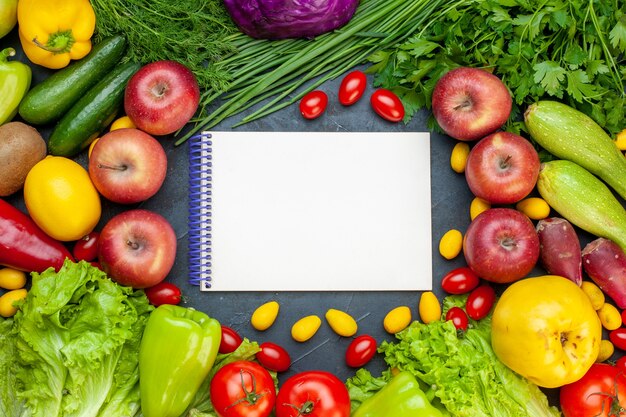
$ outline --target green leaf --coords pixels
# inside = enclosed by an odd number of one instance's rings
[[[401,46],[402,50],[407,50],[412,56],[417,57],[428,56],[431,52],[440,47],[438,43],[415,37],[410,39],[409,41]]]
[[[575,101],[582,102],[584,98],[590,97],[596,94],[595,87],[591,84],[589,84],[589,78],[587,75],[587,73],[580,69],[573,71],[567,71],[567,92]]]
[[[548,94],[558,97],[562,97],[562,83],[565,78],[566,70],[562,68],[559,64],[553,61],[544,61],[533,66],[535,72],[534,77],[534,81],[542,86]]]
[[[570,44],[570,46],[568,47],[564,56],[564,60],[570,65],[576,67],[576,68],[582,65],[587,60],[587,56],[584,50],[577,44]]]
[[[626,52],[626,14],[623,14],[619,20],[613,28],[609,33],[609,38],[612,46],[619,49],[623,52]]]

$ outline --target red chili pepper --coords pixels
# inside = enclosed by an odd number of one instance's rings
[[[58,272],[66,258],[75,261],[68,249],[60,242],[47,235],[25,214],[4,200],[0,199],[0,264],[16,269],[32,272],[41,272],[52,266]]]

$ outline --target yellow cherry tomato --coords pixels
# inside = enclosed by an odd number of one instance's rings
[[[491,325],[491,342],[493,350],[500,361],[513,370],[541,387],[556,388],[580,379],[597,359],[602,337],[602,325],[588,298],[578,285],[567,278],[551,275],[522,279],[507,286],[496,303],[492,314]]]
[[[420,299],[418,308],[421,321],[427,324],[441,319],[442,310],[439,301],[434,293],[430,291],[422,292]]]
[[[27,295],[27,290],[22,288],[22,289],[11,290],[0,296],[0,316],[7,318],[15,315],[18,309],[14,304],[19,301],[24,299]]]
[[[346,337],[350,337],[354,335],[358,331],[358,326],[354,318],[347,313],[343,311],[335,309],[330,309],[326,312],[325,317],[328,323],[335,333],[341,336]]]
[[[278,315],[279,311],[279,306],[278,302],[274,301],[270,301],[258,307],[253,313],[251,317],[251,323],[253,327],[257,330],[262,331],[266,330],[273,325]]]
[[[455,172],[460,173],[464,173],[470,149],[468,142],[458,142],[454,147],[451,153],[450,162],[451,167]]]
[[[490,208],[491,208],[491,204],[487,201],[478,197],[475,197],[472,201],[470,205],[470,219],[472,220],[477,216],[484,211],[485,211]]]
[[[36,164],[27,175],[24,186],[24,200],[29,214],[36,224],[49,236],[60,241],[76,241],[91,232],[99,222],[101,214],[101,204],[100,197],[87,172],[81,165],[69,158],[58,156],[48,156]]]
[[[519,201],[516,205],[516,209],[521,212],[525,214],[531,219],[535,220],[539,220],[544,219],[548,217],[551,209],[547,202],[543,199],[538,197],[530,197]]]
[[[596,362],[603,362],[607,360],[613,355],[614,351],[614,346],[609,340],[603,339],[600,342],[600,347],[598,355]]]
[[[622,320],[620,312],[615,306],[609,303],[604,303],[601,308],[597,310],[597,314],[603,327],[609,331],[614,330],[622,326]]]
[[[439,251],[442,256],[446,259],[450,260],[458,256],[462,249],[463,235],[459,230],[455,229],[451,229],[444,234],[440,240],[439,245]]]
[[[123,128],[136,128],[136,126],[132,120],[127,116],[122,116],[114,121],[111,125],[110,127],[110,131],[111,131]]]
[[[398,306],[387,313],[384,319],[383,324],[384,328],[387,332],[391,334],[395,334],[403,330],[411,324],[412,316],[411,309],[407,306]]]
[[[316,315],[310,315],[302,318],[295,322],[291,330],[291,334],[293,339],[299,342],[304,342],[312,338],[321,326],[321,319]]]
[[[605,303],[605,296],[602,290],[593,282],[585,280],[581,283],[581,288],[590,300],[592,305],[595,310],[599,310]]]
[[[88,158],[90,158],[93,149],[95,145],[99,139],[100,138],[95,138],[90,144],[88,150]]]
[[[23,271],[10,268],[7,267],[0,269],[0,287],[9,290],[14,290],[22,288],[26,284],[27,278],[27,274]]]

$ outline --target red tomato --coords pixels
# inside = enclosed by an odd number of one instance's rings
[[[460,307],[454,306],[449,309],[445,316],[446,321],[451,320],[457,330],[467,330],[469,322],[468,317],[464,310]]]
[[[600,363],[592,365],[585,375],[577,381],[560,388],[560,404],[564,417],[609,417],[626,416],[626,375],[612,365]]]
[[[375,339],[368,335],[360,335],[352,340],[346,351],[345,359],[348,366],[356,368],[361,367],[368,363],[375,355],[377,347],[377,343]]]
[[[350,417],[350,398],[346,387],[342,381],[331,373],[323,371],[305,371],[292,376],[285,381],[279,390],[276,400],[276,407],[275,411],[277,417],[298,417],[302,416],[315,417]]]
[[[87,235],[75,242],[72,253],[74,257],[77,261],[84,260],[89,262],[95,260],[97,256],[98,248],[98,244],[99,232],[93,231]]]
[[[325,110],[327,106],[328,102],[328,96],[323,91],[319,90],[313,90],[305,95],[301,100],[299,105],[300,111],[303,117],[307,119],[314,119],[320,116]]]
[[[169,282],[163,281],[151,287],[145,289],[146,296],[148,297],[149,302],[155,306],[158,306],[164,304],[172,304],[174,305],[179,304],[182,298],[181,291],[177,286]]]
[[[393,122],[398,122],[404,119],[405,112],[404,107],[402,102],[397,95],[389,90],[381,88],[375,91],[370,98],[370,102],[373,109],[379,116],[386,120]]]
[[[626,374],[626,356],[620,356],[616,361],[615,365],[621,372]]]
[[[443,278],[441,284],[443,290],[450,294],[464,294],[470,292],[479,285],[479,277],[473,270],[468,267],[459,267],[448,272]]]
[[[219,417],[267,417],[273,409],[276,399],[276,392],[273,379],[267,370],[255,362],[241,360],[226,364],[216,372],[210,383],[210,395],[215,411]]]
[[[622,323],[625,323],[626,325],[626,309],[624,310],[622,310],[621,313]]]
[[[227,326],[221,325],[221,339],[219,349],[219,353],[231,353],[237,349],[240,345],[242,343],[242,339],[238,333],[233,329]]]
[[[356,70],[347,74],[343,79],[339,87],[338,96],[339,101],[342,105],[347,106],[354,104],[361,98],[365,91],[367,83],[366,75],[362,71]]]
[[[615,347],[622,350],[626,350],[626,327],[621,327],[609,332],[609,338]]]
[[[495,301],[496,296],[493,288],[487,284],[482,284],[471,291],[466,302],[465,309],[469,317],[475,320],[480,320],[488,315]]]
[[[269,370],[277,372],[283,372],[290,368],[291,360],[289,353],[282,347],[276,344],[269,342],[264,342],[259,346],[260,350],[256,355],[256,358],[262,366]]]

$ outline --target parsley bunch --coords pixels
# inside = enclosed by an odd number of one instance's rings
[[[429,23],[404,42],[372,54],[369,59],[374,64],[367,70],[375,74],[375,84],[391,89],[400,95],[407,109],[407,120],[420,108],[430,108],[431,94],[438,79],[446,72],[458,66],[482,67],[499,76],[510,89],[514,99],[513,111],[506,128],[518,132],[524,129],[521,115],[528,105],[540,99],[558,99],[586,113],[613,135],[626,127],[624,121],[626,99],[624,90],[626,75],[626,3],[621,0],[469,0],[459,2],[439,12]],[[429,128],[436,128],[436,123],[431,116]]]

